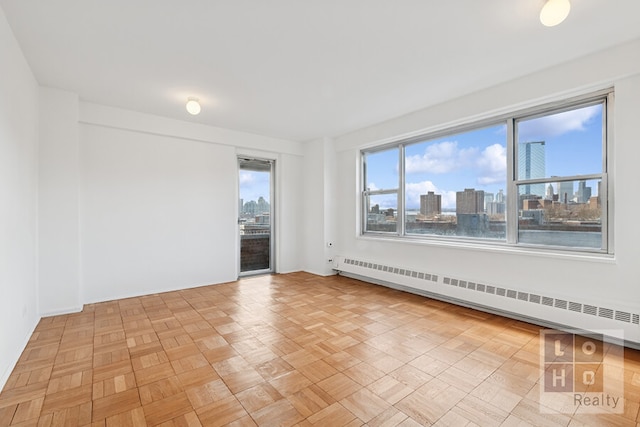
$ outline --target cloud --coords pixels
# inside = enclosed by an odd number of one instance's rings
[[[462,170],[471,170],[477,177],[477,184],[482,185],[487,185],[504,182],[506,178],[506,146],[497,143],[486,147],[482,151],[479,147],[459,148],[457,141],[448,141],[427,146],[423,155],[408,156],[405,165],[407,174],[416,173],[441,174],[452,173]]]
[[[440,174],[453,172],[467,167],[472,163],[474,158],[478,155],[479,151],[478,147],[464,148],[459,148],[457,141],[445,141],[443,142],[431,144],[426,147],[424,154],[408,156],[405,161],[405,167],[406,173],[416,173],[425,172],[435,174]]]
[[[254,182],[254,176],[252,173],[248,172],[240,172],[239,177],[240,185],[246,185],[250,184]]]
[[[374,182],[370,182],[368,185],[368,190],[371,191],[375,191],[380,190]]]
[[[585,130],[588,123],[602,111],[602,106],[600,104],[546,116],[534,119],[523,121],[518,124],[518,137],[521,142],[527,142],[537,140],[545,140],[551,137],[559,136],[572,131],[581,131]]]
[[[494,144],[485,148],[477,159],[475,165],[478,169],[478,183],[481,185],[487,185],[504,182],[506,178],[506,170],[507,158],[506,147],[500,144]]]
[[[381,209],[385,209],[392,208],[396,211],[398,204],[397,194],[384,194],[380,195],[371,196],[370,203],[371,206],[378,205]]]

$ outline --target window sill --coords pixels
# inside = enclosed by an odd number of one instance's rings
[[[372,234],[360,234],[356,236],[357,240],[397,243],[421,246],[474,251],[499,253],[503,254],[522,255],[581,261],[598,262],[613,264],[616,262],[615,255],[606,253],[592,251],[578,251],[567,249],[543,248],[531,245],[510,245],[506,243],[498,242],[488,243],[484,241],[474,241],[463,239],[454,241],[420,237],[416,238],[410,236],[404,237],[400,237],[396,235]]]

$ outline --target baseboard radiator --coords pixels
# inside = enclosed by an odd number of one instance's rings
[[[586,334],[604,334],[612,341],[622,343],[629,347],[640,349],[640,313],[631,310],[588,303],[576,298],[571,298],[527,292],[517,289],[458,277],[454,274],[445,274],[433,271],[424,271],[344,256],[339,256],[334,258],[334,269],[340,274],[375,284],[483,311],[488,312],[550,328],[568,330],[579,330]]]

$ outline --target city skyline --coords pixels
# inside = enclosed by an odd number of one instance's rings
[[[253,201],[258,201],[261,196],[267,203],[271,203],[270,196],[270,172],[263,171],[241,170],[239,174],[239,198],[246,202]]]
[[[442,210],[455,209],[456,192],[468,187],[495,194],[502,190],[507,195],[506,124],[500,124],[439,138],[405,146],[406,189],[406,209],[417,211],[420,207],[420,196],[432,191],[442,196]],[[560,176],[570,176],[602,172],[602,139],[603,135],[602,104],[598,104],[568,111],[517,122],[518,137],[521,144],[537,141],[545,141],[545,177]],[[397,149],[367,154],[367,185],[371,190],[398,188],[399,175]],[[381,208],[397,207],[396,194],[376,197]],[[592,182],[587,182],[592,187],[593,195],[597,195],[597,186]],[[558,184],[550,179],[556,192]]]

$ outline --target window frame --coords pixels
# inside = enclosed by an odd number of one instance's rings
[[[361,225],[361,234],[368,234],[372,233],[382,235],[403,235],[404,231],[404,226],[396,222],[396,231],[391,231],[367,230],[368,223],[368,205],[367,200],[370,196],[392,194],[396,193],[397,203],[397,211],[396,215],[399,219],[400,212],[404,212],[404,204],[401,205],[401,191],[403,179],[404,163],[403,157],[404,153],[404,148],[398,149],[398,166],[399,164],[398,184],[398,188],[388,189],[370,190],[364,187],[367,185],[366,176],[367,167],[366,160],[366,154],[373,154],[399,148],[394,144],[392,145],[386,145],[370,150],[365,150],[361,151],[361,167],[362,173],[361,180],[362,184],[361,199],[362,212]]]
[[[427,131],[407,138],[401,138],[376,146],[360,149],[360,198],[361,222],[359,226],[359,235],[367,237],[396,238],[408,241],[431,243],[442,243],[455,246],[473,246],[523,248],[527,250],[558,251],[564,253],[613,255],[613,228],[611,211],[613,207],[612,191],[609,178],[611,171],[612,122],[614,103],[614,88],[607,88],[599,91],[508,112],[483,119],[441,128],[432,132]],[[451,135],[477,130],[496,125],[506,125],[506,179],[507,202],[505,214],[506,235],[504,240],[478,237],[406,234],[406,226],[405,192],[406,188],[405,147],[414,144]],[[517,126],[518,122],[560,113],[602,103],[602,169],[600,173],[569,176],[557,176],[526,180],[518,179],[518,155]],[[580,180],[601,180],[601,216],[600,220],[602,240],[601,248],[595,248],[526,243],[518,241],[518,186],[527,184],[572,181]],[[366,155],[396,148],[398,152],[399,181],[397,189],[389,189],[369,191],[365,188],[367,175]],[[372,195],[397,193],[397,226],[395,232],[367,230],[368,221],[367,198]]]

